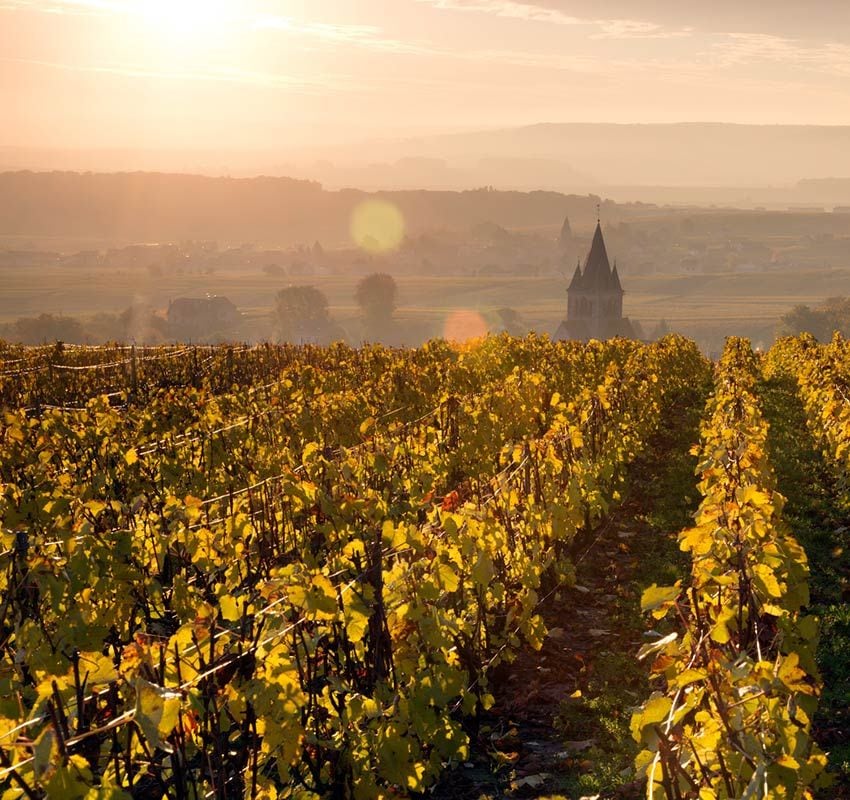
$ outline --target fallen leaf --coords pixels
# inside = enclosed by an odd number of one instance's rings
[[[512,782],[511,788],[515,790],[523,787],[538,788],[542,786],[550,777],[550,773],[536,773],[538,774],[529,775]]]
[[[564,746],[568,751],[579,752],[583,750],[588,749],[595,744],[595,740],[590,739],[588,740],[568,741],[564,742]]]

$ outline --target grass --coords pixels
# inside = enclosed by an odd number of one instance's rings
[[[54,267],[0,269],[4,290],[0,299],[0,322],[46,313],[85,317],[101,312],[121,312],[133,302],[144,302],[163,310],[175,297],[217,294],[229,297],[241,309],[253,317],[270,312],[275,291],[292,283],[317,285],[328,297],[332,313],[342,326],[356,330],[360,313],[354,301],[354,290],[361,273],[271,278],[257,269],[223,270],[208,274],[165,272],[160,277],[151,276],[146,269],[76,269]],[[825,295],[850,293],[850,272],[838,270],[826,272],[779,273],[771,276],[726,274],[706,276],[655,275],[624,275],[625,314],[651,326],[663,317],[678,331],[697,338],[720,331],[771,339],[774,322],[794,304],[819,302]],[[399,291],[398,321],[437,334],[450,311],[465,308],[486,314],[502,307],[514,308],[536,330],[553,332],[565,314],[567,277],[558,274],[536,277],[521,275],[495,276],[446,275],[438,276],[396,275]],[[371,269],[395,271],[392,263],[375,262]],[[770,287],[770,295],[765,294],[766,281]]]
[[[595,671],[580,703],[565,702],[559,721],[563,737],[568,744],[574,741],[594,741],[593,746],[581,754],[576,761],[576,767],[565,779],[563,790],[568,796],[594,795],[611,790],[634,779],[632,766],[637,750],[629,732],[630,709],[639,704],[649,691],[644,669],[637,666],[633,654],[608,651],[600,654],[594,661]]]

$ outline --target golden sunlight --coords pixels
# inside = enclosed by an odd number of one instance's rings
[[[237,0],[133,0],[131,10],[164,35],[183,38],[206,39],[224,35],[239,16],[240,4]]]

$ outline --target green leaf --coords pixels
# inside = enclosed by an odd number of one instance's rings
[[[91,512],[93,516],[97,516],[107,508],[106,504],[100,501],[96,500],[90,500],[84,506]]]
[[[711,639],[720,644],[725,644],[729,642],[732,635],[728,625],[735,623],[735,608],[723,607],[717,617],[716,622],[710,633]]]
[[[489,585],[495,573],[494,564],[487,552],[480,552],[477,560],[471,571],[472,577],[475,583],[480,586],[485,587]]]
[[[331,619],[337,616],[338,608],[336,589],[328,578],[320,574],[315,574],[312,579],[311,584],[306,594],[304,605],[305,610],[314,614],[317,619]]]
[[[658,586],[654,584],[644,591],[641,598],[641,609],[644,613],[655,609],[676,599],[680,592],[680,581],[673,586]]]
[[[676,675],[673,681],[677,687],[683,687],[695,682],[701,681],[707,678],[707,670],[688,668]]]
[[[816,638],[818,634],[819,623],[817,617],[813,616],[802,616],[797,621],[797,632],[805,641],[810,641]]]
[[[235,622],[240,620],[242,616],[237,600],[230,595],[224,595],[219,600],[219,605],[222,616],[225,621]]]
[[[80,654],[80,669],[85,676],[87,685],[90,686],[108,683],[117,679],[118,675],[112,658],[97,652],[84,652]]]
[[[783,593],[773,571],[767,564],[758,563],[753,566],[754,581],[764,597],[775,598],[781,598]]]
[[[58,765],[49,780],[44,786],[47,797],[59,800],[81,800],[87,796],[92,782],[92,774],[87,760],[82,755],[74,754],[69,756],[66,763]]]
[[[640,723],[644,726],[663,722],[667,717],[672,707],[672,700],[665,696],[659,695],[649,699],[643,709]]]
[[[136,699],[135,720],[141,728],[149,744],[153,747],[162,749],[169,753],[173,750],[166,740],[176,726],[179,718],[181,695],[140,678],[136,678]]]
[[[304,447],[302,453],[302,463],[306,463],[312,460],[315,454],[319,452],[321,448],[316,442],[308,442]]]
[[[452,592],[456,591],[459,585],[459,579],[453,568],[448,563],[440,563],[438,567],[438,572],[439,580],[446,592]]]
[[[369,615],[358,608],[350,606],[346,608],[346,632],[351,642],[358,642],[362,640],[368,627],[369,619]]]
[[[40,779],[51,765],[58,763],[61,758],[59,753],[58,742],[55,734],[52,728],[46,728],[39,736],[33,747],[34,768],[36,776]]]

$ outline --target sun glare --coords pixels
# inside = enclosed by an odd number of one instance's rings
[[[165,35],[179,37],[183,39],[207,39],[225,35],[239,17],[239,3],[235,0],[134,0],[132,8],[146,23]]]

